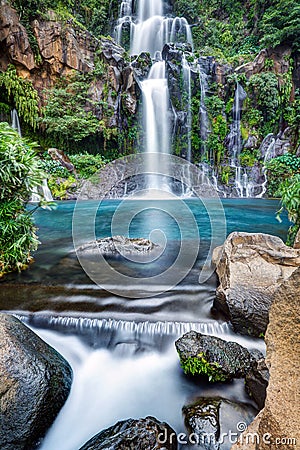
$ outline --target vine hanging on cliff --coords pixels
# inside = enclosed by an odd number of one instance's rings
[[[34,88],[31,81],[23,79],[17,75],[16,68],[10,64],[5,72],[0,73],[0,86],[4,86],[6,88],[9,100],[13,101],[14,104],[19,115],[25,123],[29,124],[34,129],[36,129],[39,109],[38,106],[39,97],[37,92]]]

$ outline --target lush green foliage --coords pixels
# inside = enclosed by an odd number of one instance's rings
[[[199,353],[196,357],[190,357],[186,359],[180,358],[181,365],[186,375],[199,375],[208,377],[209,381],[213,382],[224,381],[226,380],[226,375],[222,372],[221,367],[218,363],[209,363],[205,358],[203,353]]]
[[[249,82],[249,86],[250,94],[254,102],[257,106],[259,111],[263,114],[264,120],[273,124],[275,121],[278,109],[279,103],[278,78],[273,72],[265,72],[260,74],[254,75],[250,78]]]
[[[22,0],[11,0],[13,5],[18,11],[22,20],[25,25],[29,24],[33,19],[42,14],[46,14],[49,9],[55,10],[61,18],[69,19],[72,15],[76,21],[82,24],[97,36],[104,33],[109,33],[108,25],[112,9],[117,7],[118,3],[117,1],[105,0],[34,0],[28,0],[25,2]]]
[[[294,223],[289,229],[287,241],[287,245],[293,245],[295,238],[297,233],[300,228],[300,173],[298,173],[291,178],[289,178],[282,182],[279,188],[281,199],[282,208],[279,212],[279,217],[283,209],[287,209],[289,220]]]
[[[192,30],[196,49],[205,54],[213,55],[221,59],[230,59],[240,65],[249,55],[257,53],[261,48],[285,44],[292,45],[296,50],[300,45],[300,27],[299,22],[300,8],[298,0],[277,0],[273,2],[269,0],[204,0],[200,1],[194,0],[189,1],[183,0],[176,0],[174,7],[177,15],[185,16],[193,26]]]
[[[99,154],[93,155],[86,153],[69,155],[69,159],[73,163],[76,173],[77,174],[70,174],[59,162],[54,160],[46,153],[40,163],[43,170],[50,175],[48,184],[55,199],[65,199],[79,188],[83,179],[90,179],[109,161],[105,159]]]
[[[290,153],[283,154],[285,155],[274,158],[267,163],[268,185],[268,195],[274,197],[279,197],[281,194],[281,190],[280,186],[286,179],[290,179],[294,174],[300,173],[300,158]]]
[[[109,161],[99,154],[93,155],[86,153],[79,154],[69,155],[70,160],[74,166],[77,174],[80,178],[89,178],[97,172]],[[65,178],[69,176],[69,172],[57,161],[53,160],[48,154],[45,154],[43,160],[41,161],[41,165],[44,171],[50,174],[51,176]]]
[[[0,196],[0,276],[7,272],[17,270],[21,270],[27,266],[31,259],[30,253],[37,248],[38,242],[36,235],[36,230],[29,213],[24,209],[24,204],[28,199],[34,187],[40,184],[43,175],[39,167],[39,160],[35,153],[34,144],[29,143],[20,138],[17,132],[10,127],[7,123],[3,122],[0,125],[0,183],[1,187]]]
[[[0,201],[5,201],[15,199],[22,201],[28,200],[29,194],[33,189],[41,183],[41,177],[39,165],[39,160],[36,155],[35,144],[29,143],[20,138],[17,132],[10,127],[7,123],[1,121],[0,126],[0,183],[1,187],[0,194]]]
[[[13,65],[9,65],[6,72],[0,72],[0,87],[4,87],[7,91],[7,97],[14,104],[19,115],[25,123],[27,123],[35,129],[37,124],[38,112],[38,95],[31,82],[20,77],[16,74],[16,69]]]
[[[225,113],[225,102],[221,98],[216,95],[207,98],[206,105],[211,124],[211,131],[208,138],[207,143],[207,148],[212,152],[214,163],[218,167],[226,151],[225,146],[225,138],[228,132],[228,127],[226,118]]]
[[[64,146],[68,147],[70,142],[79,141],[88,136],[95,134],[100,131],[99,122],[92,110],[93,106],[88,94],[90,84],[88,79],[88,75],[75,74],[70,79],[62,78],[54,88],[48,91],[48,98],[46,106],[44,108],[42,122],[45,127],[47,133],[54,139],[54,143],[59,146]]]
[[[300,47],[300,23],[299,19],[300,15],[300,5],[298,1],[292,0],[278,0],[271,3],[269,7],[266,10],[262,18],[260,26],[261,34],[262,35],[261,42],[261,46],[272,47],[283,43],[290,45],[299,51]]]

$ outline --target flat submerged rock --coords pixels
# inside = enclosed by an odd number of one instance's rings
[[[160,247],[149,240],[145,238],[128,238],[124,236],[113,236],[99,239],[85,244],[78,248],[77,252],[88,255],[92,255],[99,252],[104,255],[109,255],[119,253],[124,254],[139,254],[148,253]]]

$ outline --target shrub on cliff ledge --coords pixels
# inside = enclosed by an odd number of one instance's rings
[[[16,131],[11,128],[8,124],[4,122],[0,124],[0,184],[1,188],[0,193],[0,278],[5,273],[17,270],[21,270],[27,267],[31,259],[30,253],[37,248],[38,241],[35,233],[36,229],[32,221],[30,214],[26,211],[25,206],[34,187],[42,183],[42,174],[39,168],[39,160],[34,149],[34,144],[28,143],[20,137]]]
[[[281,197],[281,201],[282,207],[278,213],[279,217],[283,209],[287,209],[289,219],[292,223],[288,231],[287,244],[291,246],[294,244],[295,238],[300,228],[300,174],[298,173],[281,183],[279,190]]]

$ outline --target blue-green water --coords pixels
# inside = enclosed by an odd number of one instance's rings
[[[235,380],[231,383],[210,385],[204,381],[195,381],[183,376],[174,345],[175,339],[190,329],[236,341],[249,348],[264,350],[263,341],[235,335],[223,318],[211,316],[211,308],[217,281],[209,262],[210,247],[221,244],[231,231],[260,232],[273,234],[285,239],[288,223],[286,216],[280,224],[275,217],[279,201],[258,199],[226,199],[221,202],[208,200],[204,205],[198,200],[190,199],[183,201],[106,201],[101,204],[87,201],[78,204],[74,218],[74,202],[62,202],[52,211],[38,210],[35,215],[41,245],[35,256],[35,262],[27,272],[10,275],[0,286],[0,309],[17,313],[45,340],[65,356],[73,368],[74,379],[70,397],[41,445],[41,450],[76,450],[96,433],[122,419],[143,417],[150,415],[167,422],[179,433],[186,433],[181,408],[199,397],[218,396],[243,403],[247,411],[247,424],[255,414],[254,405],[245,392],[243,380]],[[131,261],[122,255],[95,262],[96,271],[101,277],[98,286],[87,276],[74,255],[74,232],[76,242],[89,241],[93,236],[102,237],[123,234],[133,237],[150,237],[164,248],[159,258],[147,263],[143,259]],[[234,433],[241,419],[238,414],[225,421]],[[178,283],[169,284],[159,274],[170,269]],[[178,263],[177,255],[181,250],[185,257]],[[107,262],[110,270],[104,271]],[[199,281],[199,273],[205,277]],[[229,444],[221,449],[230,449]]]
[[[58,311],[67,314],[71,312],[90,314],[98,317],[143,319],[192,321],[196,318],[208,317],[217,282],[210,263],[210,255],[213,248],[223,243],[227,235],[232,231],[261,232],[273,234],[285,239],[288,226],[287,216],[280,224],[275,217],[280,204],[277,200],[254,199],[243,199],[205,200],[203,205],[199,199],[188,199],[183,201],[133,200],[122,201],[108,200],[102,202],[92,201],[76,202],[59,202],[54,210],[37,210],[34,215],[41,244],[35,255],[35,262],[25,273],[10,275],[5,281],[6,289],[0,289],[0,309],[24,311]],[[74,253],[74,240],[76,245],[91,240],[95,237],[105,237],[118,234],[149,238],[161,245],[159,255],[154,254],[153,261],[145,262],[145,256],[134,259],[124,256],[115,256],[97,261],[84,272]],[[22,283],[22,290],[14,288]],[[84,267],[86,261],[80,261]]]

